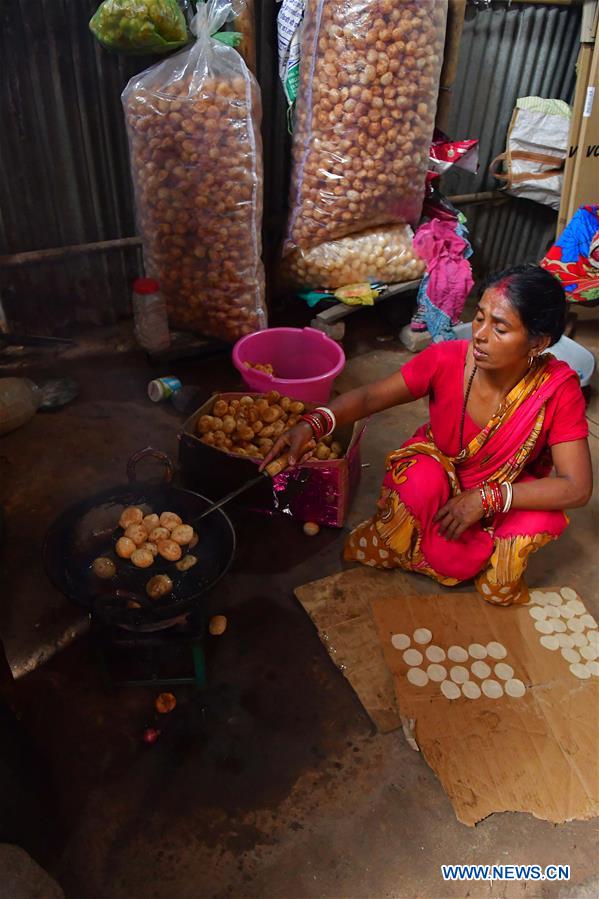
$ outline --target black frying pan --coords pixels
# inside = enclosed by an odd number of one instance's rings
[[[43,549],[44,566],[51,581],[62,593],[89,613],[93,613],[106,623],[138,631],[150,631],[165,627],[197,608],[203,595],[213,587],[228,570],[235,552],[236,541],[234,529],[227,515],[220,509],[198,522],[199,516],[213,503],[197,493],[169,486],[175,469],[166,455],[148,447],[132,457],[126,467],[130,483],[105,490],[70,507],[57,518],[47,533]],[[117,523],[123,508],[133,505],[140,506],[147,512],[174,511],[187,523],[194,524],[200,541],[191,551],[198,559],[198,563],[186,572],[179,572],[174,563],[158,557],[150,569],[137,569],[132,563],[117,556],[114,549],[116,539],[123,534]],[[159,458],[166,466],[164,483],[157,485],[135,482],[135,464],[148,456]],[[167,573],[174,585],[173,592],[159,600],[150,600],[144,587],[152,576]],[[107,556],[115,562],[117,575],[108,581],[97,578],[90,567],[97,556]],[[128,600],[139,603],[141,608],[128,608]]]

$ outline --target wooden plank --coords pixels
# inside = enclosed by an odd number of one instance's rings
[[[580,149],[574,154],[574,150],[580,143],[582,116],[593,55],[593,46],[589,44],[581,44],[576,67],[577,77],[575,94],[570,128],[569,145],[569,152],[565,163],[561,201],[557,224],[556,238],[564,229],[570,218],[570,201],[576,163]]]
[[[129,237],[111,240],[37,250],[0,256],[0,267],[27,265],[74,257],[88,253],[109,251],[115,249],[138,248],[142,243],[141,237]]]
[[[599,51],[595,48],[592,57],[587,87],[584,93],[583,110],[579,138],[579,145],[575,160],[575,164],[568,204],[568,221],[572,216],[578,207],[583,204],[597,202],[599,198]]]
[[[447,129],[452,98],[452,87],[456,76],[458,63],[461,38],[464,23],[466,0],[449,0],[443,63],[441,71],[435,125],[443,131]]]
[[[361,305],[349,306],[339,301],[338,305],[332,306],[316,315],[317,320],[324,324],[332,324],[344,318],[361,309],[370,308]],[[422,279],[417,280],[391,285],[374,301],[376,304],[399,294],[411,291],[417,291]]]
[[[580,5],[580,0],[511,0],[514,4],[529,5],[558,6],[573,6]]]
[[[597,25],[599,14],[599,4],[598,0],[584,0],[582,12],[581,33],[581,43],[590,42],[594,42],[597,29]]]

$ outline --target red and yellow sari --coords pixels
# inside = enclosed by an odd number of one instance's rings
[[[451,497],[480,485],[484,481],[511,482],[547,476],[551,470],[550,446],[588,436],[584,401],[576,374],[565,364],[548,355],[539,359],[505,399],[496,413],[482,430],[466,415],[464,431],[466,446],[459,452],[459,423],[462,411],[464,370],[468,341],[435,344],[401,369],[407,385],[414,398],[429,396],[430,424],[424,426],[398,450],[387,456],[386,471],[376,515],[353,530],[346,544],[345,559],[383,568],[397,567],[428,575],[448,587],[473,577],[483,598],[499,605],[528,602],[528,591],[522,577],[530,555],[560,535],[569,521],[562,511],[512,510],[471,526],[458,540],[450,541],[441,536],[433,516]]]

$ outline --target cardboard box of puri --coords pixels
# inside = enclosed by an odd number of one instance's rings
[[[573,590],[533,591],[530,605],[499,608],[485,603],[473,593],[449,593],[427,596],[391,594],[372,599],[371,606],[388,668],[392,674],[400,714],[415,721],[414,734],[421,751],[445,788],[459,820],[471,826],[495,811],[523,811],[555,823],[599,815],[599,677],[597,625]]]
[[[322,461],[310,460],[261,484],[239,497],[238,504],[264,512],[284,512],[302,522],[311,521],[327,526],[342,527],[359,483],[361,471],[360,444],[366,424],[361,422],[351,427],[337,429],[334,436],[343,446],[343,455],[338,459]],[[219,499],[257,476],[260,459],[243,456],[208,445],[201,440],[197,432],[197,422],[202,415],[211,414],[215,402],[220,399],[230,402],[248,396],[255,400],[262,398],[261,394],[231,392],[215,394],[186,421],[179,436],[179,458],[185,486],[214,500]]]

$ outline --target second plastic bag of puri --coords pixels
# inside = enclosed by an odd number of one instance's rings
[[[133,77],[122,94],[130,146],[131,164],[139,226],[142,238],[146,273],[157,280],[166,298],[171,326],[231,341],[267,325],[264,301],[264,273],[261,258],[262,191],[263,175],[260,131],[261,105],[258,84],[237,51],[212,37],[235,12],[232,0],[213,0],[200,7],[190,27],[198,40],[189,48]]]
[[[421,211],[430,140],[432,136],[446,22],[446,0],[307,0],[301,44],[300,83],[293,140],[293,163],[290,202],[291,209],[285,253],[295,246],[304,249],[378,225],[403,222],[416,224]]]

